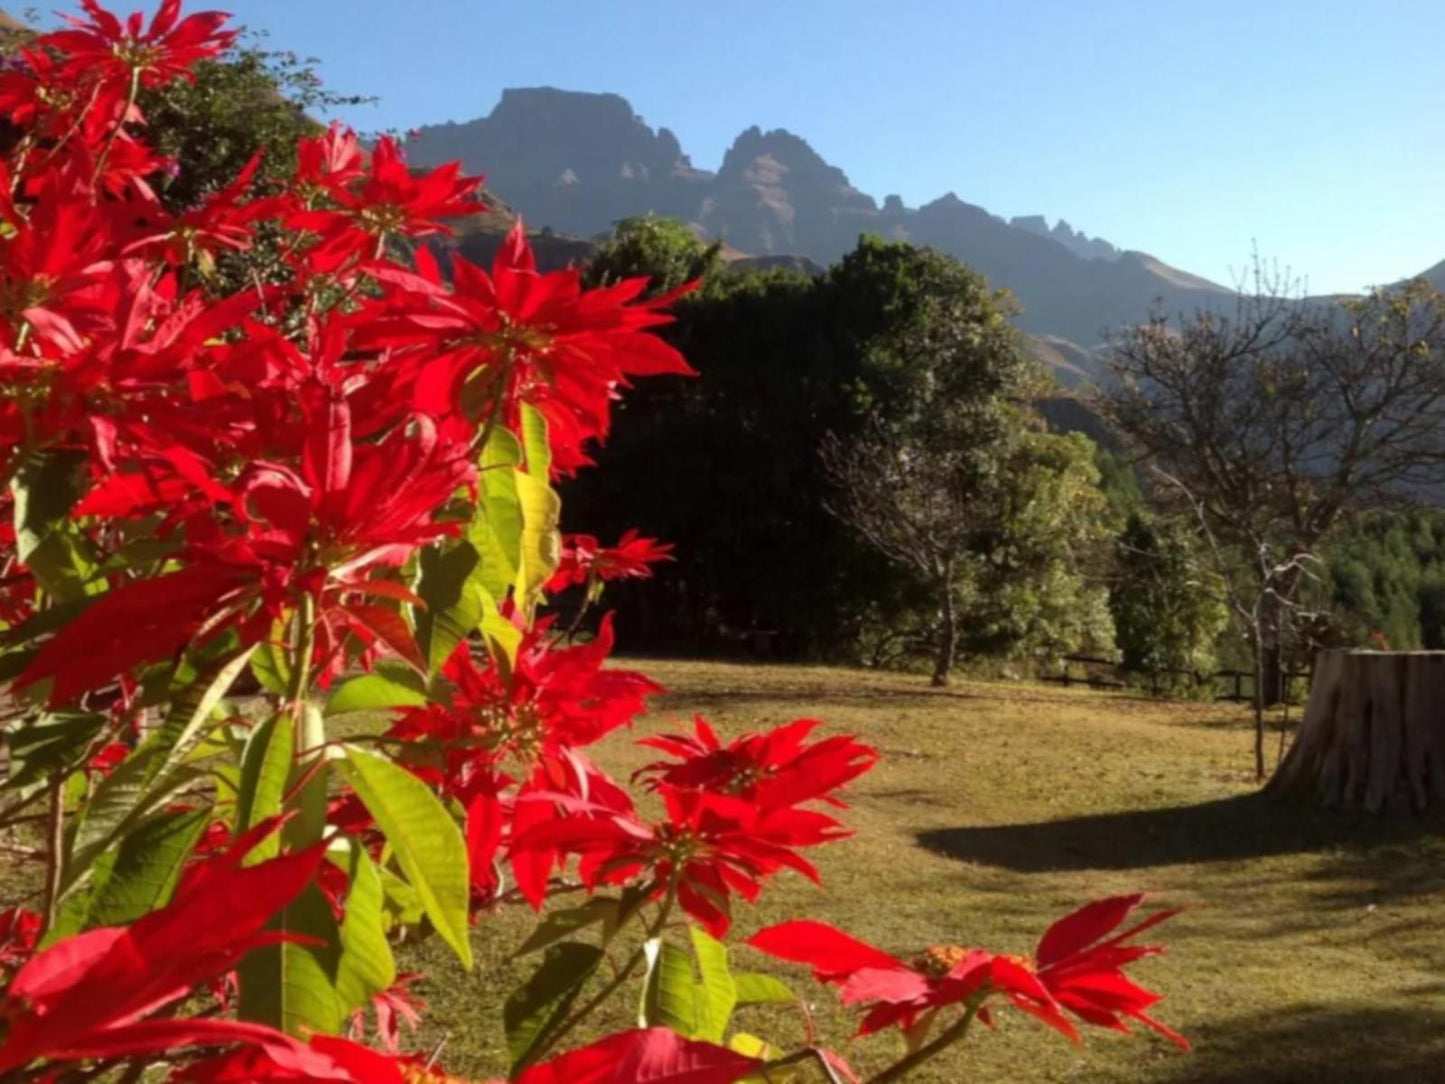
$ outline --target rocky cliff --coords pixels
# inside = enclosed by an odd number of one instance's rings
[[[1011,289],[1025,307],[1019,323],[1027,330],[1088,345],[1098,343],[1105,329],[1145,318],[1156,299],[1172,309],[1189,309],[1225,297],[1225,289],[1141,253],[1123,252],[1060,221],[1050,227],[1042,215],[1005,220],[951,193],[913,209],[894,194],[879,201],[854,187],[842,169],[826,161],[799,134],[751,126],[737,137],[715,173],[695,167],[671,130],[649,126],[620,95],[530,88],[506,91],[489,117],[422,128],[408,151],[418,166],[459,159],[470,169],[487,174],[488,186],[521,212],[530,225],[585,237],[605,232],[620,218],[650,213],[688,220],[702,233],[752,257],[792,255],[825,264],[849,251],[864,231],[935,247],[976,267],[996,285]]]

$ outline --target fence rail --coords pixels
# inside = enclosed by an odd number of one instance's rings
[[[1069,687],[1074,685],[1104,690],[1136,687],[1147,688],[1152,695],[1159,695],[1161,686],[1166,678],[1185,677],[1198,687],[1210,682],[1224,682],[1226,687],[1215,696],[1216,701],[1237,702],[1253,701],[1254,693],[1254,675],[1252,671],[1229,669],[1205,673],[1169,668],[1146,671],[1125,671],[1116,660],[1084,655],[1065,655],[1063,670],[1057,674],[1040,674],[1041,680]],[[1310,670],[1291,670],[1284,673],[1285,699],[1292,704],[1298,701],[1293,696],[1296,680],[1310,677]],[[1070,673],[1070,664],[1093,668],[1081,674]]]

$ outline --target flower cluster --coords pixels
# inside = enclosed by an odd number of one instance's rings
[[[520,1084],[729,1083],[812,1058],[847,1077],[836,1052],[724,1044],[738,991],[717,941],[778,874],[820,878],[806,851],[847,837],[840,791],[875,765],[876,751],[809,718],[725,742],[708,723],[639,743],[664,758],[641,768],[638,800],[589,758],[589,747],[632,724],[662,689],[640,673],[610,665],[612,621],[579,640],[583,615],[611,582],[650,575],[672,548],[630,530],[611,547],[586,534],[561,536],[555,480],[585,467],[633,378],[692,372],[657,330],[682,292],[646,300],[642,278],[585,290],[577,270],[539,272],[520,223],[488,267],[436,255],[450,219],[478,212],[480,182],[454,166],[416,171],[389,137],[367,146],[339,125],[301,140],[291,175],[260,184],[261,155],[192,208],[167,208],[158,181],[180,168],[149,145],[143,97],[225,54],[234,36],[219,13],[182,14],[179,0],[124,18],[81,0],[81,14],[27,43],[0,81],[0,475],[0,672],[27,714],[10,732],[0,827],[22,817],[43,823],[46,879],[36,908],[0,911],[0,1080],[83,1078],[446,1084],[435,1057],[399,1051],[423,1007],[395,960],[397,946],[436,936],[469,966],[474,935],[494,909],[524,904],[544,913],[522,951],[546,954],[508,1010],[509,1079]],[[1127,1018],[1179,1038],[1145,1014],[1155,999],[1122,972],[1150,950],[1128,942],[1163,914],[1116,935],[1137,897],[1096,903],[1050,928],[1032,961],[944,948],[907,963],[817,923],[789,923],[754,936],[753,947],[811,967],[865,1012],[862,1033],[900,1025],[913,1041],[950,1011],[949,1042],[996,997],[1075,1037],[1073,1020],[1120,1029]],[[643,986],[641,1027],[563,1047],[594,1010],[634,979]],[[567,629],[541,612],[550,595],[581,587],[586,599]],[[721,999],[694,997],[693,961]],[[611,948],[624,955],[607,981],[593,979]]]

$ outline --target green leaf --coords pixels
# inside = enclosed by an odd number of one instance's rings
[[[153,754],[149,769],[151,779],[181,763],[205,734],[212,715],[248,663],[254,648],[247,648],[214,671],[208,680],[196,680],[173,699],[164,722],[146,739],[138,753],[150,746]]]
[[[363,847],[353,843],[349,848],[347,858],[350,886],[345,905],[344,918],[339,930],[342,950],[337,975],[336,990],[344,1011],[349,1012],[366,1005],[374,995],[388,989],[396,979],[396,966],[390,945],[385,936],[384,893],[381,880],[373,863]]]
[[[240,835],[263,821],[280,813],[288,782],[292,773],[295,741],[295,727],[290,715],[274,714],[252,730],[242,751],[234,825],[235,835]],[[280,839],[275,833],[257,844],[244,860],[248,866],[274,857],[279,853]]]
[[[526,471],[529,475],[546,480],[550,469],[552,457],[548,434],[548,426],[545,418],[537,408],[525,402],[521,407],[521,439],[526,461]]]
[[[383,890],[385,914],[389,928],[394,925],[413,926],[422,921],[424,912],[419,895],[415,889],[389,869],[383,867],[378,870]]]
[[[702,981],[697,997],[697,1037],[713,1042],[721,1042],[738,1000],[737,988],[729,967],[727,947],[699,927],[690,927],[691,938]]]
[[[514,958],[537,951],[572,933],[596,924],[601,924],[601,942],[604,948],[629,921],[637,915],[648,899],[648,892],[637,886],[629,886],[617,897],[593,897],[577,907],[550,912],[538,925],[520,948],[513,953]]]
[[[476,574],[482,559],[470,542],[461,542],[447,548],[430,547],[422,551],[420,562],[421,573],[416,592],[425,602],[426,608],[416,610],[416,638],[429,673],[436,673],[450,656],[457,645],[479,627],[487,610],[496,608]]]
[[[325,834],[328,799],[329,763],[326,759],[326,737],[324,720],[318,707],[308,702],[305,706],[295,734],[291,771],[287,779],[286,794],[290,796],[285,810],[294,814],[284,825],[281,832],[281,843],[286,849],[299,850],[319,842]]]
[[[495,466],[520,467],[523,461],[523,447],[517,436],[504,426],[498,425],[493,427],[481,455],[481,464],[483,468]]]
[[[495,658],[499,654],[505,658],[509,668],[514,664],[516,653],[523,637],[523,632],[494,606],[489,606],[484,613],[480,627]]]
[[[610,921],[615,924],[620,908],[620,901],[614,897],[593,897],[580,906],[550,912],[540,921],[529,936],[513,955],[518,957],[539,951],[583,929]]]
[[[745,972],[734,975],[737,1005],[740,1006],[773,1003],[789,1003],[797,1001],[798,997],[786,984],[772,976],[760,973]]]
[[[172,701],[166,720],[128,757],[98,783],[70,831],[61,882],[62,892],[68,892],[88,875],[97,856],[138,825],[179,790],[210,773],[186,762],[207,731],[213,713],[249,659],[250,648],[221,666],[208,681],[195,681]]]
[[[268,640],[258,645],[251,659],[251,668],[259,683],[268,691],[279,696],[287,694],[291,683],[291,666],[287,653],[281,644],[284,639],[284,631],[277,625]]]
[[[521,409],[521,440],[525,456],[525,470],[514,472],[513,477],[523,525],[514,597],[524,613],[531,614],[543,586],[555,570],[560,558],[560,500],[549,484],[551,453],[545,417],[534,407],[524,403]]]
[[[467,968],[472,967],[468,917],[469,889],[468,855],[461,830],[439,800],[424,783],[388,759],[354,746],[348,746],[341,770],[386,837],[398,864],[419,896],[428,919]]]
[[[747,1033],[740,1032],[732,1036],[727,1044],[728,1048],[745,1056],[760,1060],[773,1060],[781,1056],[781,1050],[757,1036]]]
[[[308,939],[306,944],[290,942],[254,949],[239,965],[241,992],[239,1008],[242,1019],[267,1024],[299,1037],[310,1031],[338,1034],[347,1018],[336,989],[340,957],[340,935],[330,904],[314,883],[268,924],[268,929]]]
[[[666,1026],[685,1037],[694,1037],[698,1026],[697,987],[690,958],[686,952],[658,937],[648,939],[644,946],[647,968],[639,1021],[639,1027]]]
[[[157,779],[150,779],[152,755],[144,755],[138,749],[98,783],[67,836],[67,844],[60,884],[62,895],[69,893],[89,877],[98,858],[124,836],[147,822],[178,792],[209,777],[209,771],[199,766],[181,765]]]
[[[66,712],[42,716],[38,720],[20,723],[5,732],[5,744],[9,753],[9,770],[3,785],[4,789],[20,789],[76,767],[106,722],[106,716],[96,713]]]
[[[72,600],[103,590],[102,582],[90,583],[95,567],[88,541],[70,516],[70,511],[81,495],[81,468],[83,457],[73,453],[48,452],[31,455],[17,471],[10,484],[13,496],[16,555],[45,590],[59,600]]]
[[[561,506],[560,499],[547,483],[545,473],[541,477],[517,472],[515,478],[519,502],[523,513],[523,527],[518,575],[515,587],[515,598],[527,613],[534,606],[544,585],[554,572],[560,560],[560,536],[558,530]]]
[[[93,895],[84,928],[126,925],[167,904],[172,897],[184,866],[210,820],[210,809],[200,809],[164,813],[125,837],[115,852],[109,875]]]
[[[566,1018],[571,1005],[605,956],[600,948],[580,942],[561,942],[548,948],[536,971],[506,999],[503,1009],[503,1021],[513,1074],[525,1067],[543,1042]]]
[[[332,694],[326,706],[326,715],[333,716],[354,712],[377,711],[406,706],[422,706],[428,703],[424,680],[410,667],[380,663],[374,672],[357,676],[342,683]]]
[[[516,467],[521,462],[521,450],[514,436],[499,425],[493,431],[482,457],[482,467],[479,478],[480,501],[466,536],[480,555],[478,575],[483,585],[494,599],[502,599],[516,578],[520,555],[523,521],[515,480]]]

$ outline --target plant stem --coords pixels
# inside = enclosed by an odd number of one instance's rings
[[[562,635],[561,639],[569,643],[573,640],[591,606],[594,586],[596,582],[596,573],[593,569],[589,571],[587,580],[585,584],[583,600],[576,614]]]
[[[767,1062],[759,1072],[764,1081],[771,1081],[773,1073],[797,1064],[813,1061],[821,1068],[831,1084],[840,1084],[838,1076],[821,1051],[814,1047],[808,1047],[773,1061]]]
[[[888,1084],[901,1079],[921,1064],[960,1040],[965,1036],[980,1007],[980,1003],[970,1005],[965,1014],[959,1021],[939,1035],[934,1040],[908,1055],[868,1080],[867,1084]]]
[[[101,175],[113,146],[137,100],[140,88],[141,70],[138,66],[132,69],[127,103],[114,127],[110,132],[93,171],[92,180],[97,180]]]
[[[311,661],[315,645],[315,599],[309,593],[304,595],[295,616],[296,626],[291,678],[288,693],[294,715],[299,720],[309,690]]]
[[[648,927],[643,941],[616,974],[601,990],[567,1018],[527,1059],[528,1065],[552,1049],[620,988],[645,958],[647,944],[662,932],[671,913],[675,900],[676,892],[674,884],[669,889],[656,918]],[[515,1068],[519,1070],[525,1066],[520,1063]]]
[[[48,816],[48,848],[46,858],[46,875],[44,901],[44,928],[47,933],[54,922],[59,899],[62,870],[62,857],[64,845],[64,774],[57,774],[51,783]]]

